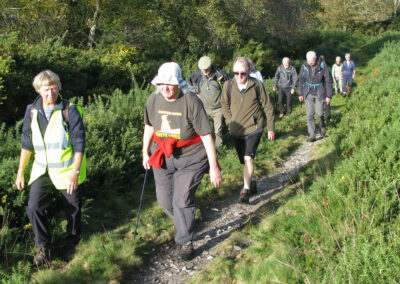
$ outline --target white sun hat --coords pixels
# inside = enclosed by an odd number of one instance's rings
[[[180,90],[181,89],[187,86],[187,82],[182,78],[182,70],[178,64],[174,62],[169,62],[163,64],[159,67],[157,76],[153,79],[151,83],[154,85],[160,84],[179,85]]]

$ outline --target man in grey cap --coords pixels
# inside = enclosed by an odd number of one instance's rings
[[[216,146],[221,146],[223,142],[222,128],[223,124],[223,115],[220,101],[221,97],[222,87],[225,81],[229,80],[230,76],[224,71],[214,66],[210,57],[204,56],[199,59],[198,65],[199,69],[192,73],[188,82],[189,86],[199,97],[203,103],[208,117],[213,120]]]

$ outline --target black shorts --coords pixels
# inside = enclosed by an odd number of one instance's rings
[[[246,136],[241,137],[233,136],[236,151],[241,164],[244,164],[244,156],[249,156],[253,158],[254,159],[259,144],[263,133],[262,130],[260,131],[256,131]]]

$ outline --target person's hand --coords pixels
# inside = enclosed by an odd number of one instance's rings
[[[303,96],[299,96],[299,101],[302,102],[304,101],[304,97]]]
[[[17,177],[15,183],[16,186],[18,190],[23,190],[24,188],[24,176],[22,175],[17,175]]]
[[[149,160],[149,155],[146,153],[143,154],[143,159],[142,164],[144,168],[144,169],[149,170],[151,167],[148,162]]]
[[[70,195],[76,190],[77,190],[78,186],[78,182],[79,174],[74,171],[73,171],[70,177],[67,188],[67,194],[71,194]]]
[[[327,105],[329,105],[331,101],[331,98],[327,97],[326,96],[326,101]]]
[[[271,142],[272,141],[276,138],[275,137],[274,131],[268,131],[268,138]]]
[[[295,91],[295,89],[291,89],[291,95],[294,95]]]
[[[218,187],[220,184],[222,180],[221,174],[219,169],[218,166],[214,166],[216,167],[210,167],[209,174],[210,178],[210,182],[215,186],[213,187]]]
[[[278,89],[274,86],[273,89],[274,92]]]
[[[352,79],[354,80],[355,79],[355,75],[352,75]]]

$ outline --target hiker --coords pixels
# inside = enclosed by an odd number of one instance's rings
[[[246,58],[250,67],[250,72],[249,76],[253,78],[258,79],[264,86],[264,82],[263,77],[260,71],[257,70],[256,67],[255,63],[249,58]]]
[[[284,106],[283,101],[284,96],[286,96],[286,102],[287,108],[286,115],[290,115],[292,110],[291,96],[295,93],[297,81],[297,73],[295,68],[290,64],[290,60],[288,57],[284,57],[282,61],[282,65],[279,66],[276,71],[273,84],[273,89],[274,93],[277,89],[277,86],[279,86],[279,93],[278,100],[280,111],[279,118],[283,118],[285,114]]]
[[[337,56],[335,62],[332,66],[332,76],[334,84],[335,92],[335,94],[342,92],[343,86],[343,80],[341,74],[341,70],[343,65],[341,61],[341,57],[339,56]]]
[[[328,123],[332,122],[332,120],[330,114],[330,104],[327,104],[325,100],[324,102],[324,114],[325,122]],[[320,66],[323,68],[328,68],[328,65],[326,64],[325,57],[324,55],[320,55],[319,60],[320,58]],[[329,72],[328,72],[330,84],[330,86],[328,82],[327,87],[328,88],[332,88],[332,84],[333,80],[332,74]]]
[[[353,81],[355,78],[356,68],[355,64],[353,60],[351,60],[351,56],[350,53],[346,53],[345,57],[346,59],[343,64],[341,71],[341,76],[343,80],[343,87],[342,91],[344,96],[347,94],[350,95],[352,87]],[[347,89],[347,85],[348,83],[348,87]]]
[[[316,113],[318,118],[321,136],[325,136],[326,132],[326,128],[323,113],[324,102],[329,105],[332,97],[332,83],[329,75],[329,71],[326,65],[321,65],[317,60],[317,56],[315,51],[308,51],[306,55],[306,62],[301,67],[299,71],[299,101],[301,102],[305,101],[306,106],[308,133],[309,135],[306,141],[313,142],[316,140],[314,113]],[[313,110],[315,105],[315,111]]]
[[[222,88],[224,82],[230,79],[230,76],[224,71],[216,67],[212,63],[211,58],[207,56],[204,56],[199,59],[198,65],[199,69],[192,73],[188,82],[190,87],[199,97],[202,101],[209,119],[213,119],[215,138],[215,145],[218,147],[223,145],[223,115],[220,101]]]
[[[239,57],[235,59],[233,66],[234,78],[225,83],[222,92],[221,103],[225,119],[229,127],[230,134],[233,138],[238,157],[240,162],[243,166],[244,186],[240,193],[239,202],[244,203],[249,203],[249,195],[257,193],[257,185],[256,181],[253,177],[254,173],[254,160],[257,148],[260,142],[265,124],[265,119],[262,107],[267,115],[268,135],[269,140],[274,140],[274,118],[273,107],[269,95],[265,90],[260,81],[249,76],[249,72],[250,68],[246,57]]]
[[[32,104],[27,105],[22,131],[22,144],[18,171],[15,183],[18,190],[23,190],[25,186],[24,171],[33,152],[34,160],[28,185],[30,186],[27,212],[35,237],[35,246],[39,248],[33,259],[34,265],[41,265],[49,261],[50,252],[49,248],[51,237],[48,227],[47,209],[51,201],[48,195],[57,190],[61,193],[64,203],[64,209],[67,221],[65,240],[66,251],[71,252],[79,241],[81,237],[82,184],[86,177],[85,140],[85,131],[80,108],[61,98],[59,94],[61,87],[59,76],[50,70],[45,70],[36,75],[33,81],[33,87],[39,95]]]
[[[143,165],[146,170],[152,167],[156,186],[156,194],[158,202],[168,216],[173,219],[175,228],[175,241],[178,245],[178,257],[184,260],[189,260],[194,256],[193,239],[195,220],[195,192],[204,174],[208,169],[211,183],[217,187],[221,181],[221,176],[217,161],[215,148],[208,117],[200,100],[195,94],[191,92],[186,82],[182,77],[182,71],[177,63],[171,62],[162,64],[156,77],[151,82],[157,88],[147,99],[144,114],[143,156]]]

